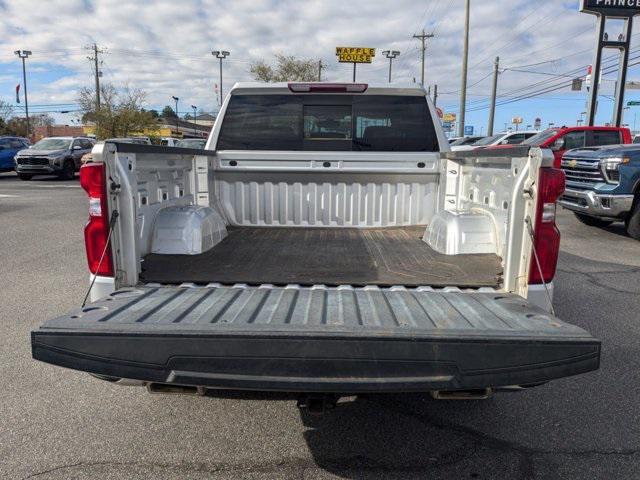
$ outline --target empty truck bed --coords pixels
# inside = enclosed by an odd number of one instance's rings
[[[230,229],[228,236],[211,250],[199,255],[146,255],[142,267],[141,281],[148,283],[177,284],[185,282],[234,284],[243,283],[252,285],[267,284],[283,285],[290,284],[309,285],[322,284],[326,285],[429,286],[438,287],[453,286],[475,288],[500,286],[502,270],[500,258],[495,255],[465,255],[449,256],[437,253],[421,240],[425,227],[415,227],[370,229],[336,228],[257,228],[242,227]]]

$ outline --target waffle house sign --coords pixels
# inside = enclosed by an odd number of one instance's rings
[[[376,52],[376,48],[350,47],[336,47],[336,55],[340,63],[365,63],[370,64],[375,56]]]

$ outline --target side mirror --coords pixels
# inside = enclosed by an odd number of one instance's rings
[[[559,138],[552,144],[551,149],[553,151],[559,151],[563,150],[565,146],[565,142],[564,138]]]
[[[80,150],[83,148],[79,145],[75,145],[71,148],[74,150]]]
[[[500,143],[500,145],[508,145],[509,143],[509,141],[507,140],[502,140]]]

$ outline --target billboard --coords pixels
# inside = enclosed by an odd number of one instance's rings
[[[452,123],[456,121],[457,117],[458,116],[454,113],[444,113],[443,120],[443,121]]]
[[[371,63],[376,54],[376,48],[352,47],[336,47],[336,54],[340,63]]]
[[[640,14],[640,0],[581,0],[580,11],[600,15],[605,15],[609,17],[631,17]]]

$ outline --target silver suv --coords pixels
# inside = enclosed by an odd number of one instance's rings
[[[56,174],[64,179],[73,179],[81,164],[81,159],[84,154],[91,152],[95,142],[93,139],[84,137],[49,137],[41,140],[30,147],[17,153],[15,157],[15,168],[21,180],[30,180],[34,175],[51,174]]]

